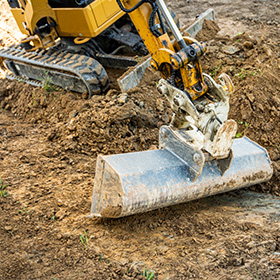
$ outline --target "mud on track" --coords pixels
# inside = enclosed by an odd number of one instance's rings
[[[169,123],[171,115],[168,105],[155,90],[155,85],[159,77],[150,70],[146,72],[145,78],[139,87],[131,90],[126,95],[121,94],[113,82],[111,90],[104,96],[95,96],[90,100],[85,100],[77,94],[60,90],[51,92],[17,82],[0,79],[0,175],[8,193],[7,197],[0,197],[1,216],[0,223],[0,279],[143,279],[143,269],[152,269],[156,274],[155,279],[257,279],[280,279],[279,192],[280,149],[279,138],[280,130],[279,121],[280,99],[279,9],[278,1],[247,1],[231,2],[225,1],[187,1],[169,2],[186,25],[189,17],[205,10],[211,6],[216,10],[217,21],[221,29],[217,35],[215,26],[207,25],[199,37],[208,41],[208,52],[202,61],[204,72],[211,74],[216,79],[223,71],[231,76],[237,90],[231,98],[230,116],[239,123],[239,135],[246,135],[259,143],[269,151],[274,167],[274,176],[270,182],[253,188],[259,192],[243,191],[218,196],[117,220],[88,219],[97,153],[109,154],[157,148],[159,126]],[[1,32],[1,44],[5,45],[11,36],[15,37],[16,31],[7,11],[7,4],[1,0],[1,21],[6,27]],[[83,239],[85,246],[81,242],[81,233],[84,237],[87,232],[88,243]]]

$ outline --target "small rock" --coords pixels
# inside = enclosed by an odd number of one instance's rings
[[[264,111],[264,109],[262,104],[257,104],[257,106],[263,113]]]
[[[55,138],[56,134],[55,130],[54,132],[53,130],[52,132],[48,134],[47,138],[50,142],[51,141]]]
[[[75,120],[73,119],[71,119],[68,124],[67,129],[70,131],[74,131],[75,129]]]
[[[63,204],[62,202],[59,198],[58,200],[57,204],[60,208]]]
[[[34,229],[36,230],[34,231],[38,231],[42,228],[41,227],[37,225]]]
[[[219,59],[223,59],[227,56],[223,53],[220,52],[217,54],[217,58]]]
[[[88,99],[88,92],[86,91],[82,93],[82,98],[84,99]]]
[[[71,240],[69,240],[66,242],[67,246],[72,246],[73,245],[73,241]]]
[[[112,97],[112,98],[116,97],[117,91],[116,89],[110,89],[107,93],[107,95]]]
[[[149,148],[149,150],[157,150],[158,149],[156,145],[151,145]]]
[[[227,54],[230,54],[231,55],[236,53],[240,51],[241,50],[237,47],[231,46],[224,46],[223,48],[222,46],[222,51]]]
[[[163,100],[159,99],[157,99],[156,102],[156,107],[159,112],[165,111],[163,110],[165,109]]]
[[[272,130],[273,128],[272,124],[268,123],[267,123],[263,125],[262,128],[265,132],[268,132]]]
[[[240,266],[244,264],[244,259],[242,258],[235,257],[237,258],[233,258],[231,261],[233,266]]]
[[[50,150],[46,150],[40,153],[42,155],[46,157],[51,158],[53,155],[53,151],[51,148]]]
[[[89,247],[93,254],[97,255],[101,254],[101,249],[99,247],[92,245],[89,246]]]
[[[12,227],[10,226],[6,226],[3,228],[7,231],[12,231]]]
[[[266,142],[264,143],[268,142],[268,138],[266,134],[263,134],[260,139],[262,140],[260,141]]]
[[[272,54],[272,52],[270,48],[266,45],[264,45],[263,48],[264,53],[268,56],[271,56]]]
[[[65,209],[62,209],[58,211],[55,215],[56,218],[62,220],[66,215],[67,217],[67,213]]]
[[[247,93],[246,95],[249,101],[252,103],[254,102],[255,98],[253,94]]]
[[[128,94],[127,93],[123,93],[119,96],[118,101],[120,104],[125,104],[126,103],[128,98]]]
[[[245,41],[243,45],[244,48],[248,49],[252,49],[253,47],[253,43],[250,41]]]
[[[144,104],[145,105],[143,101],[140,101],[139,106],[140,108],[144,108]]]

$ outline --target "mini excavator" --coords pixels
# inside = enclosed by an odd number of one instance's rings
[[[163,0],[72,0],[68,1],[54,0],[33,1],[29,0],[9,0],[12,13],[22,33],[28,36],[18,45],[14,45],[0,50],[3,63],[11,75],[31,81],[43,79],[47,71],[53,83],[67,89],[82,93],[86,91],[88,95],[105,93],[108,88],[108,78],[104,66],[126,67],[133,66],[137,63],[132,55],[151,55],[150,66],[160,73],[162,77],[157,86],[158,91],[168,100],[174,113],[170,125],[161,126],[159,134],[159,149],[141,152],[103,156],[99,155],[97,160],[91,212],[93,216],[116,218],[159,208],[260,183],[269,180],[273,172],[267,151],[246,137],[235,139],[237,125],[234,120],[228,120],[229,104],[230,95],[234,92],[234,87],[229,77],[225,74],[220,75],[218,84],[211,76],[203,73],[199,59],[206,52],[206,44],[189,37],[183,37]],[[170,33],[175,38],[172,42]]]

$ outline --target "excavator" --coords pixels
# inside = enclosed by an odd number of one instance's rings
[[[91,216],[110,218],[116,218],[152,210],[264,182],[270,179],[273,172],[268,153],[265,149],[246,137],[235,139],[237,125],[235,121],[228,118],[230,96],[234,91],[234,87],[228,75],[224,73],[220,75],[218,83],[209,75],[202,72],[200,58],[206,53],[206,44],[187,36],[183,36],[163,0],[39,0],[9,0],[11,11],[21,32],[27,35],[20,44],[0,49],[0,57],[8,75],[21,78],[29,82],[43,80],[47,74],[53,84],[81,93],[87,92],[89,98],[94,94],[103,94],[108,90],[109,82],[105,67],[128,67],[137,65],[136,55],[151,55],[150,64],[153,69],[160,72],[161,78],[156,89],[169,101],[173,114],[171,124],[160,127],[159,136],[159,149],[118,155],[99,155],[97,159],[91,211]]]

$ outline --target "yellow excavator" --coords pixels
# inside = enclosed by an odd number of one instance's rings
[[[219,78],[220,83],[215,82],[212,77],[202,72],[200,57],[206,52],[206,45],[190,37],[183,37],[163,0],[71,0],[67,1],[57,0],[9,0],[11,11],[22,33],[28,36],[18,45],[14,45],[0,50],[3,63],[10,75],[31,81],[41,81],[47,73],[53,83],[67,89],[90,95],[106,93],[109,84],[107,75],[103,66],[123,67],[134,66],[137,62],[133,56],[151,54],[150,66],[160,72],[162,77],[157,86],[158,91],[169,101],[174,114],[170,125],[161,127],[159,134],[159,150],[104,156],[98,156],[97,160],[91,212],[94,216],[115,218],[155,209],[263,182],[269,179],[272,175],[271,163],[266,150],[247,138],[233,140],[238,126],[234,120],[228,120],[229,99],[235,88],[227,74],[222,74]]]

